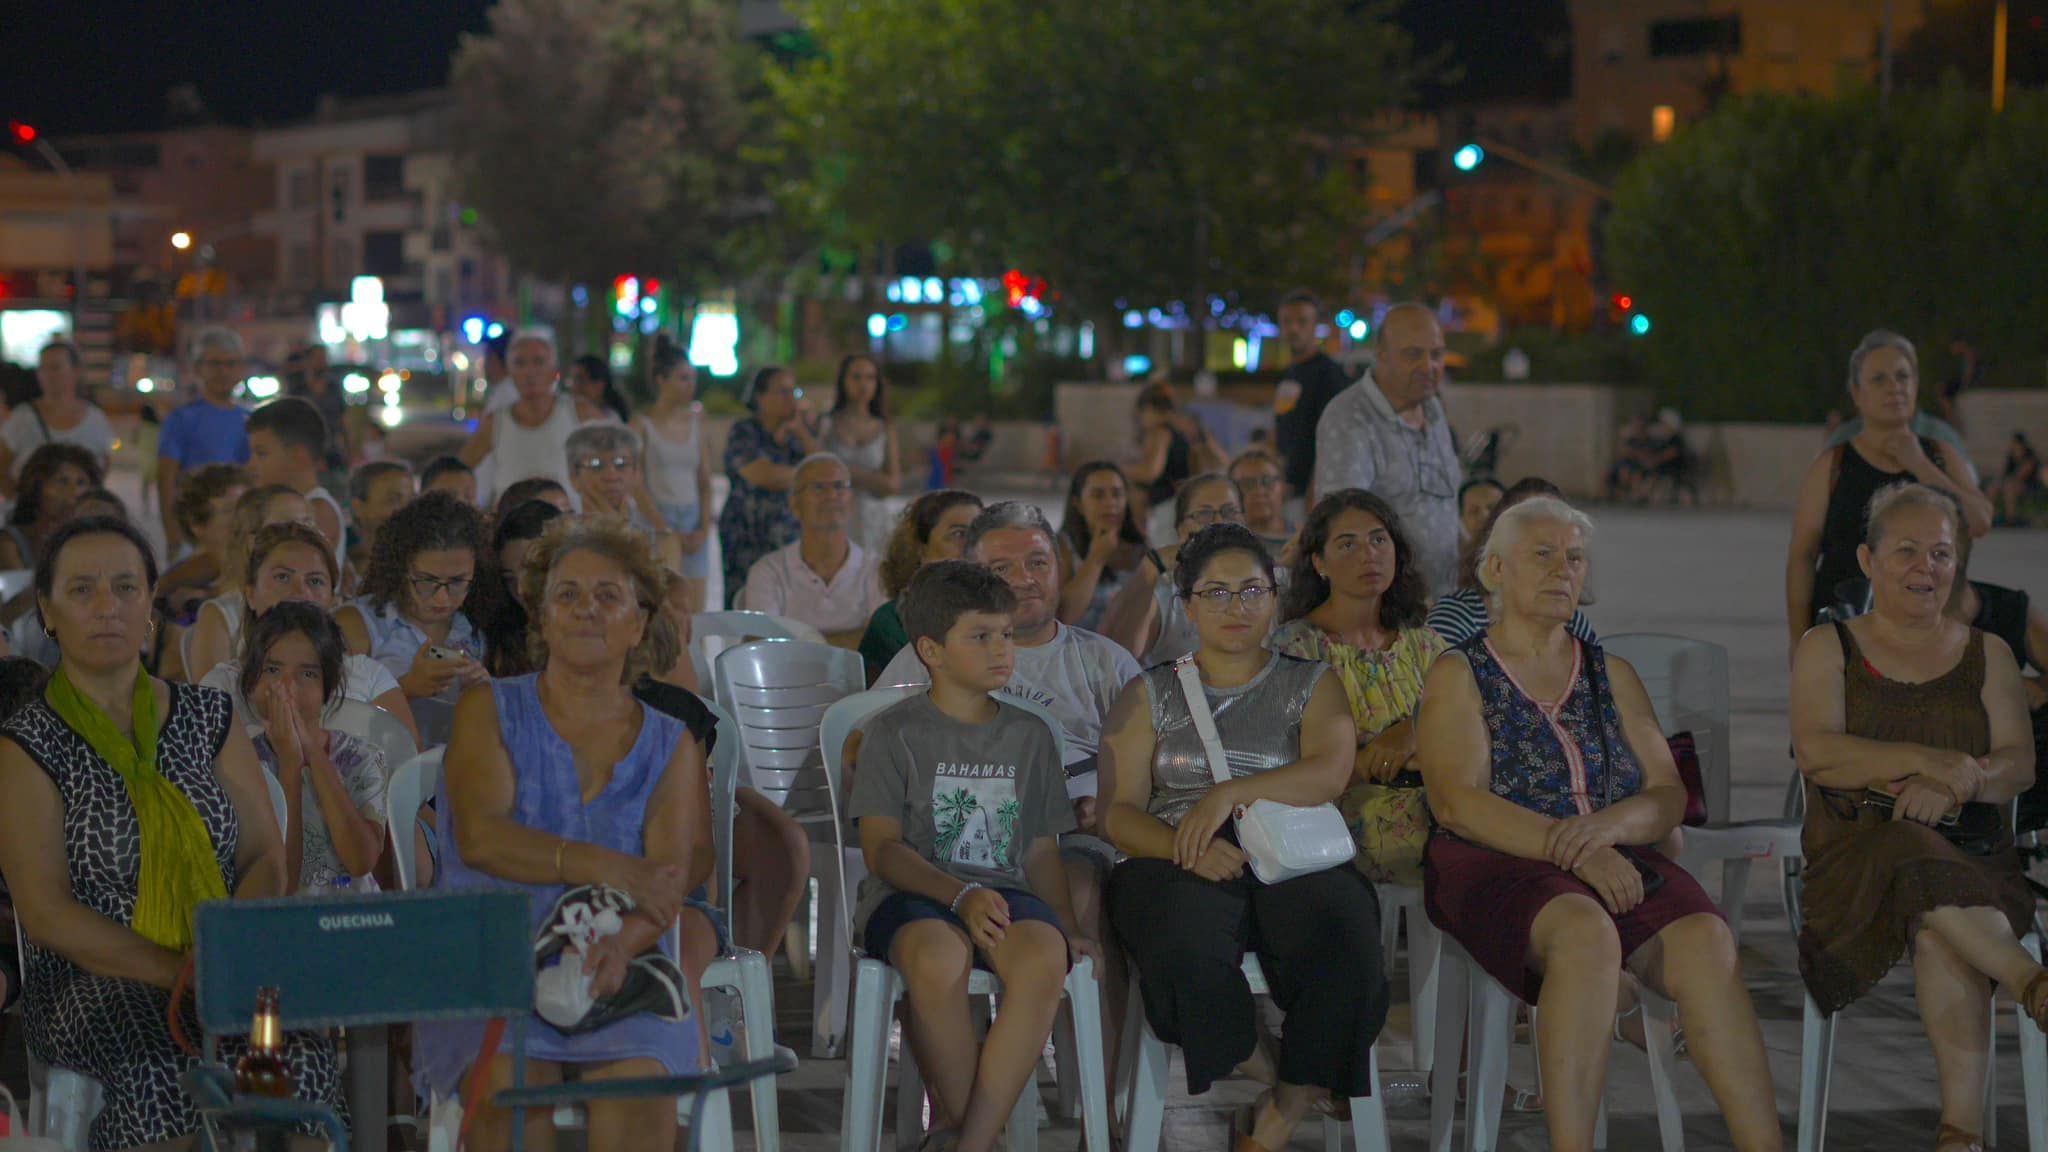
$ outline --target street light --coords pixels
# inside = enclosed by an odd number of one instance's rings
[[[179,231],[172,234],[170,241],[173,248],[179,251],[188,250],[192,244],[192,237],[190,233],[185,231]]]

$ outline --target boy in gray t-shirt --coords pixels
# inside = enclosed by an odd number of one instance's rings
[[[1069,962],[1101,954],[1077,932],[1056,836],[1075,827],[1055,738],[1042,719],[992,695],[1008,681],[1015,659],[1010,620],[1016,601],[1006,583],[983,567],[962,561],[941,561],[921,568],[902,597],[902,616],[916,654],[930,672],[931,689],[879,712],[864,725],[848,812],[857,826],[868,873],[860,892],[855,925],[869,954],[887,959],[905,979],[911,1019],[910,1038],[937,1102],[934,1131],[956,1129],[961,1152],[988,1152],[1031,1077],[1058,1008]],[[964,991],[974,966],[990,969],[1004,982],[1001,1012],[978,1049]]]

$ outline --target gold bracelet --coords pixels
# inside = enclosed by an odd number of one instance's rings
[[[567,837],[559,840],[554,859],[555,870],[558,883],[567,883],[563,867],[565,851],[569,844]]]

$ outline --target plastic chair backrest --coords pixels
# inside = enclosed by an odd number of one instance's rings
[[[288,838],[290,831],[288,824],[288,802],[286,794],[280,781],[266,770],[263,774],[273,806],[278,827],[282,837]]]
[[[455,702],[437,697],[412,698],[408,702],[419,730],[421,743],[428,748],[446,745],[451,738],[455,709]]]
[[[1731,742],[1728,659],[1726,650],[1717,644],[1669,634],[1634,633],[1604,637],[1600,644],[1609,653],[1628,660],[1642,680],[1666,736],[1688,731],[1693,734],[1701,766],[1701,779],[1710,821],[1730,820]]]
[[[199,1021],[209,1037],[246,1034],[252,1021],[257,989],[266,986],[279,988],[284,1025],[291,1030],[426,1020],[526,1016],[534,1006],[531,907],[526,891],[470,890],[205,902],[196,913],[194,956]]]
[[[736,814],[736,796],[742,764],[742,738],[730,713],[712,701],[701,700],[717,721],[717,738],[714,743],[709,766],[711,789],[716,878],[722,894],[717,906],[730,912],[734,887],[732,838]]]
[[[719,704],[729,709],[732,705],[726,697],[718,695],[714,679],[714,667],[717,656],[723,651],[740,643],[761,639],[785,639],[823,644],[825,639],[819,631],[801,622],[763,612],[737,610],[693,614],[690,620],[690,652],[700,691],[711,691]]]
[[[732,715],[753,786],[799,819],[828,817],[832,806],[819,754],[819,725],[830,704],[865,689],[865,667],[858,653],[822,644],[799,641],[768,640],[750,642],[722,652],[714,665],[719,701]]]
[[[413,890],[418,875],[414,829],[418,813],[428,798],[438,793],[445,748],[435,748],[408,759],[391,772],[386,792],[387,831],[391,839],[397,876],[401,891]]]
[[[0,600],[8,600],[29,589],[33,584],[33,569],[15,569],[13,570],[0,570]]]
[[[326,726],[349,735],[377,747],[382,753],[387,774],[397,766],[411,760],[419,751],[411,733],[395,716],[372,704],[345,698],[336,702],[326,720]]]

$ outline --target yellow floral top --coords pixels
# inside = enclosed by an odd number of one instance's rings
[[[1304,617],[1278,628],[1269,642],[1270,649],[1290,656],[1320,661],[1330,666],[1342,682],[1361,742],[1414,713],[1419,704],[1426,675],[1434,659],[1448,647],[1435,632],[1425,627],[1403,629],[1385,650],[1362,650],[1331,637]]]

